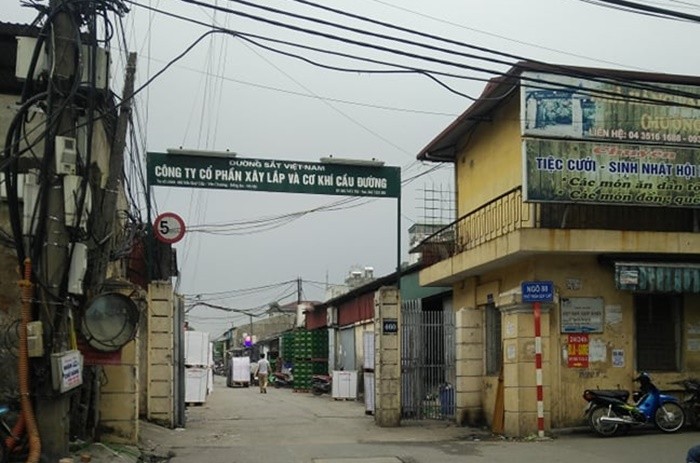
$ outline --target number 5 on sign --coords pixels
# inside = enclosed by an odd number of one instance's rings
[[[153,227],[155,236],[159,241],[170,244],[178,242],[184,237],[185,231],[185,225],[183,220],[178,214],[167,212],[159,215],[155,220]]]

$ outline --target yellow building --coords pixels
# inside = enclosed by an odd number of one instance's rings
[[[458,220],[424,240],[418,248],[435,262],[419,273],[422,286],[452,286],[457,320],[457,420],[464,424],[491,423],[509,435],[529,435],[538,431],[535,359],[536,345],[533,303],[523,302],[522,282],[537,281],[553,283],[553,302],[541,304],[542,380],[545,430],[584,424],[582,392],[587,388],[632,388],[636,371],[649,371],[659,388],[671,388],[669,382],[700,373],[700,215],[700,78],[522,63],[489,82],[481,97],[418,154],[420,160],[455,163]]]

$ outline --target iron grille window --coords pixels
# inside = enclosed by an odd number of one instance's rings
[[[502,345],[501,316],[500,311],[496,308],[495,304],[491,303],[484,306],[485,318],[486,356],[486,375],[499,375],[502,365]]]
[[[681,347],[681,316],[682,300],[680,296],[663,294],[639,294],[634,297],[635,311],[636,339],[636,362],[638,371],[679,371],[680,367]]]

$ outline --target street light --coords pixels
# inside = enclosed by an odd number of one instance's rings
[[[166,149],[166,153],[170,155],[178,155],[201,156],[216,157],[229,158],[233,158],[237,156],[237,153],[226,150],[227,151],[214,151],[204,150],[184,149],[180,148],[176,149],[174,148]]]
[[[355,159],[343,158],[337,158],[330,155],[328,157],[324,157],[320,158],[320,163],[331,164],[346,165],[367,166],[380,167],[384,165],[384,162],[373,158],[370,160]]]

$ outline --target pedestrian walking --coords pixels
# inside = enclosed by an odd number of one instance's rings
[[[268,375],[270,371],[270,365],[264,354],[260,354],[260,359],[257,363],[256,376],[257,374],[260,392],[266,394],[267,390],[267,385]]]
[[[686,461],[688,463],[700,463],[700,445],[697,445],[692,447],[688,450]]]

